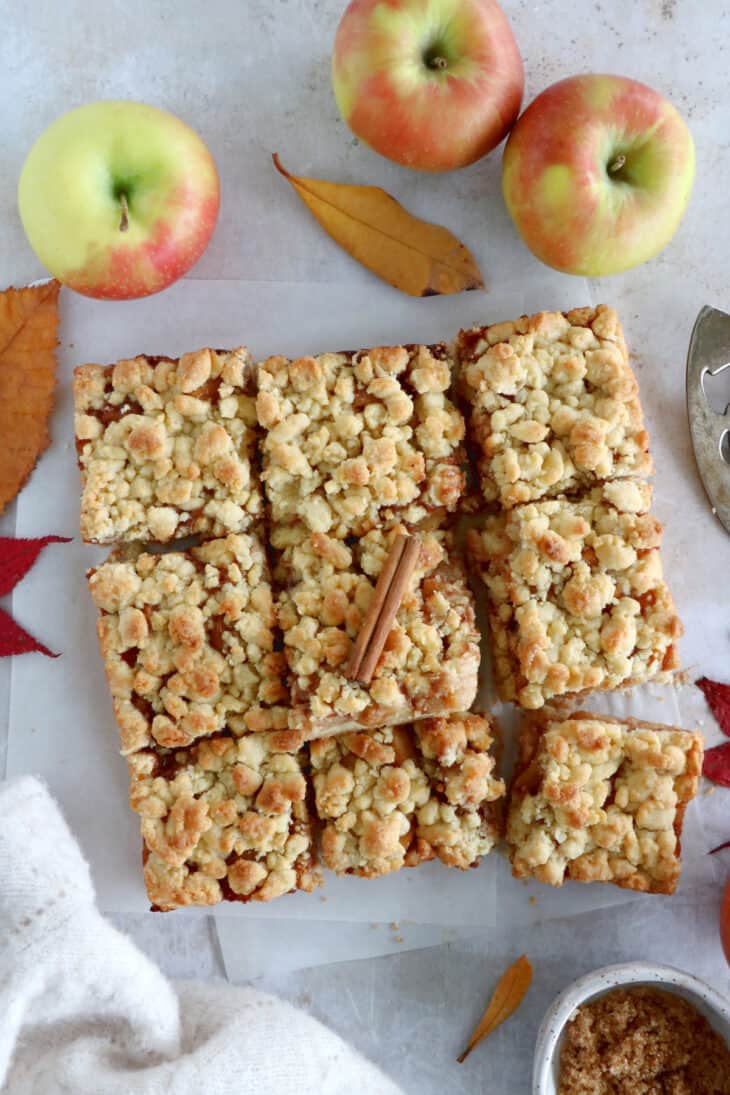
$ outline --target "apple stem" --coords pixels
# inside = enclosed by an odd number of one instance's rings
[[[124,192],[119,195],[121,207],[121,218],[119,226],[120,232],[127,232],[129,225],[129,213],[127,196]]]
[[[614,174],[621,170],[621,168],[626,164],[626,158],[624,154],[619,154],[616,158],[614,162],[608,167],[609,174]]]
[[[440,56],[436,56],[430,60],[429,65],[432,69],[441,70],[445,70],[448,66],[448,62],[445,58]]]

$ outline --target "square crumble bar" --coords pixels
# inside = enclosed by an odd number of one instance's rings
[[[647,512],[651,498],[651,485],[639,481],[618,480],[596,488],[580,501],[554,500],[532,503],[486,519],[483,529],[468,531],[469,550],[486,585],[495,674],[501,698],[534,710],[553,697],[596,689],[605,690],[625,687],[650,680],[665,681],[678,665],[677,641],[683,631],[669,590],[664,581],[660,553],[662,525]]]
[[[333,871],[373,878],[438,857],[447,866],[467,869],[490,851],[501,835],[501,801],[505,793],[505,783],[494,775],[495,759],[490,750],[494,743],[494,727],[487,718],[473,714],[461,714],[439,719],[427,719],[413,724],[327,738],[310,744],[316,811],[322,826],[321,845],[324,864]]]
[[[249,731],[281,730],[287,726],[287,694],[284,656],[277,646],[274,604],[266,555],[261,541],[253,534],[239,534],[212,541],[187,551],[158,554],[141,553],[127,560],[119,552],[89,574],[90,593],[100,612],[97,632],[121,736],[122,752],[128,754],[155,744],[170,748],[184,747],[196,739],[226,729],[240,735]]]
[[[498,501],[505,509],[526,502],[584,490],[603,480],[628,476],[645,477],[653,472],[636,380],[630,366],[622,329],[614,310],[604,305],[565,312],[545,312],[506,323],[460,331],[457,342],[462,393],[469,407],[468,434],[475,451],[482,494],[488,502]]]
[[[510,794],[507,828],[514,877],[532,877],[559,887],[566,880],[611,882],[636,891],[668,894],[674,892],[681,871],[681,835],[685,806],[696,794],[702,766],[703,745],[700,733],[636,720],[623,721],[580,711],[569,718],[551,716],[547,711],[528,717],[520,739],[520,756]]]
[[[387,532],[373,530],[361,539],[347,542],[301,528],[289,529],[290,542],[281,554],[275,573],[281,588],[278,598],[278,617],[283,633],[291,689],[292,725],[304,727],[310,739],[347,731],[408,722],[421,717],[443,715],[468,709],[475,698],[480,654],[473,599],[462,563],[447,532],[435,531],[421,534],[419,557],[369,686],[347,678],[345,672],[354,643],[361,628],[380,573],[396,536],[406,530],[400,525]]]
[[[145,749],[129,757],[131,807],[141,816],[145,884],[153,906],[162,911],[189,905],[210,905],[223,901],[267,901],[297,889],[309,892],[321,883],[314,845],[313,827],[308,810],[302,734],[283,731],[234,737],[226,733],[207,738],[183,750]]]
[[[341,538],[391,526],[398,520],[412,527],[434,514],[455,510],[465,484],[464,420],[447,395],[452,379],[452,360],[445,345],[384,347],[350,353],[333,353],[295,359],[273,356],[258,366],[257,415],[264,432],[262,444],[262,476],[274,526],[271,539],[277,544],[278,527],[302,521],[310,530]]]
[[[136,541],[165,542],[195,533],[214,537],[247,530],[263,510],[262,494],[255,465],[256,423],[253,364],[246,348],[226,352],[204,349],[183,355],[179,360],[141,356],[109,366],[89,364],[76,368],[74,382],[76,444],[82,483],[80,530],[84,541],[103,544]]]

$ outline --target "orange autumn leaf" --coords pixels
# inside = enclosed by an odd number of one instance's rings
[[[485,1011],[470,1038],[466,1048],[457,1059],[462,1064],[473,1048],[477,1045],[513,1014],[520,1004],[530,985],[532,978],[532,966],[525,954],[523,955],[505,971],[497,985]]]
[[[0,293],[0,436],[2,443],[0,454],[0,514],[15,497],[32,471],[40,455],[49,443],[48,422],[52,408],[55,383],[59,283],[53,280],[41,285],[19,289],[10,288]]]
[[[354,258],[378,276],[400,290],[417,297],[452,293],[484,288],[482,276],[474,258],[467,248],[446,228],[423,221],[411,215],[392,197],[380,187],[341,184],[319,179],[296,176],[288,173],[275,153],[273,159],[276,168],[289,182],[328,234]]]

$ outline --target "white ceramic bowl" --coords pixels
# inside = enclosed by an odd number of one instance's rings
[[[709,985],[693,976],[673,967],[643,962],[631,962],[601,968],[572,983],[553,1003],[544,1017],[537,1038],[533,1076],[533,1095],[556,1095],[559,1075],[560,1053],[565,1023],[577,1007],[604,994],[617,986],[652,984],[673,992],[689,1001],[707,1018],[711,1025],[730,1044],[730,1002]]]

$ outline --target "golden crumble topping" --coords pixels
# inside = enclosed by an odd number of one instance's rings
[[[556,1095],[730,1095],[730,1048],[693,1004],[674,993],[647,984],[615,989],[580,1006],[566,1024],[560,1058],[560,1075]]]
[[[559,887],[566,880],[612,882],[624,888],[655,893],[673,893],[680,874],[680,840],[685,807],[696,793],[701,771],[703,748],[700,733],[631,720],[625,722],[580,712],[565,720],[546,712],[528,719],[520,740],[520,757],[510,795],[507,835],[515,878],[533,877]]]
[[[490,851],[499,838],[501,817],[499,802],[505,794],[504,782],[493,774],[496,758],[489,752],[494,740],[491,721],[479,715],[463,714],[424,720],[409,726],[390,727],[367,733],[357,732],[311,742],[310,747],[317,814],[322,824],[321,845],[324,864],[339,873],[349,873],[372,878],[437,857],[448,866],[467,869]]]
[[[321,883],[313,843],[313,832],[306,804],[306,782],[302,767],[302,735],[290,730],[233,737],[227,734],[217,735],[180,750],[143,750],[128,757],[131,781],[130,804],[140,816],[144,850],[144,876],[152,904],[162,911],[189,905],[211,905],[223,900],[266,901],[297,889],[309,891]]]
[[[272,357],[258,366],[257,419],[265,431],[262,446],[264,484],[275,526],[304,520],[310,531],[344,537],[391,525],[396,519],[414,526],[435,512],[454,511],[464,488],[463,418],[447,396],[453,366],[445,346],[383,347],[356,353],[343,353],[297,358]]]
[[[460,332],[458,343],[462,389],[469,406],[469,433],[477,453],[481,490],[487,502],[498,500],[505,507],[581,489],[609,478],[650,475],[652,468],[636,379],[631,369],[620,323],[613,308],[580,308],[567,313],[545,312],[513,321]]]
[[[262,511],[262,494],[254,467],[256,421],[252,362],[246,348],[226,352],[203,349],[173,360],[142,356],[105,367],[93,364],[77,367],[74,380],[76,446],[82,479],[81,534],[86,542],[107,544],[116,541],[168,541],[194,533],[213,536],[246,530]]]
[[[283,587],[278,599],[278,612],[290,674],[293,725],[304,726],[309,737],[395,724],[467,709],[475,698],[480,657],[472,594],[448,532],[436,531],[422,534],[419,558],[369,686],[346,678],[345,669],[394,537],[405,529],[398,525],[389,532],[374,530],[358,540],[347,542],[301,528],[291,529],[276,572]]]
[[[275,613],[267,560],[261,541],[250,533],[210,541],[189,551],[160,554],[141,553],[131,560],[113,553],[109,561],[89,573],[89,589],[101,615],[96,625],[124,753],[131,753],[155,743],[170,748],[186,746],[195,739],[225,729],[239,735],[249,730],[278,730],[287,726],[284,654],[275,649]]]
[[[483,530],[469,532],[469,548],[487,586],[495,672],[502,699],[536,709],[551,697],[593,689],[612,689],[653,679],[662,681],[678,664],[676,642],[683,631],[664,579],[659,549],[662,527],[648,512],[652,490],[648,484],[625,478],[595,488],[579,501],[552,500],[520,506],[509,512],[487,518]]]

